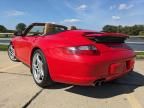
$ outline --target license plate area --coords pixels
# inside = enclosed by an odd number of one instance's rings
[[[127,68],[127,63],[125,62],[118,62],[120,63],[115,63],[110,65],[109,72],[112,76],[112,74],[116,74],[120,73],[125,72],[125,71]]]

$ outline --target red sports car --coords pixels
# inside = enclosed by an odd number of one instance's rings
[[[134,66],[135,53],[133,51],[124,41],[129,37],[123,34],[117,33],[112,33],[98,32],[86,30],[76,30],[75,26],[70,29],[64,26],[60,25],[45,23],[33,23],[23,32],[16,32],[14,37],[11,41],[8,50],[8,55],[12,61],[20,61],[29,66],[31,70],[35,83],[41,87],[45,87],[49,85],[53,84],[53,82],[58,82],[79,85],[94,85],[94,84],[112,80],[120,77],[133,70]]]

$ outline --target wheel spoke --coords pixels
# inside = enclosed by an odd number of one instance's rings
[[[33,64],[33,67],[36,69],[39,67],[35,64]]]
[[[13,53],[13,52],[10,52],[11,56],[15,55]]]
[[[41,64],[42,62],[40,58],[40,55],[37,55],[37,60],[38,64]]]
[[[40,72],[38,70],[37,75],[38,80],[40,80]]]

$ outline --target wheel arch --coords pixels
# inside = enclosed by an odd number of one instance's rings
[[[32,61],[33,53],[37,50],[41,48],[37,47],[34,47],[31,52],[30,55],[29,61],[29,65],[31,73],[32,73],[32,67],[31,69]]]
[[[32,57],[34,52],[39,49],[42,50],[38,47],[34,47],[31,52],[30,57],[30,64],[31,66]]]
[[[36,46],[36,47],[33,48],[30,54],[30,60],[29,58],[30,62],[29,60],[30,67],[31,66],[33,54],[35,51],[39,49],[39,51],[40,49],[45,56],[44,50],[43,52],[43,48],[42,50],[41,48]]]
[[[12,42],[11,40],[9,44],[12,44]]]
[[[13,42],[11,40],[8,45],[9,47],[9,45],[13,45]]]

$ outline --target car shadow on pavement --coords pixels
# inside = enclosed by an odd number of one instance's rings
[[[55,83],[55,84],[44,89],[63,89],[71,86],[73,85],[61,83]]]
[[[65,89],[65,91],[73,93],[80,95],[81,95],[94,98],[99,98],[103,99],[104,98],[108,98],[119,95],[124,94],[130,93],[134,91],[137,87],[144,86],[144,75],[141,74],[137,72],[132,72],[119,79],[109,82],[105,83],[101,86],[97,86],[93,87],[91,86],[87,87],[77,86],[73,86],[67,89]]]

